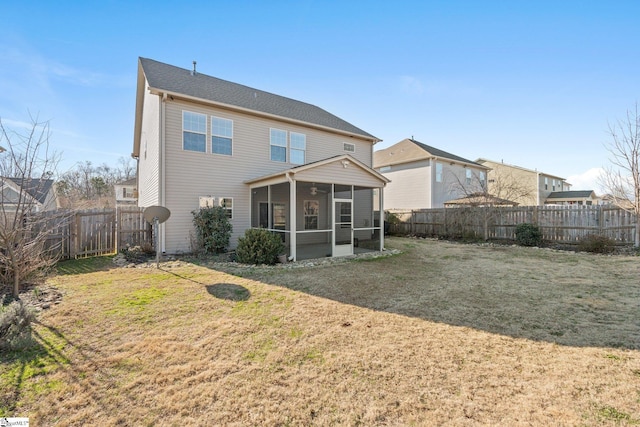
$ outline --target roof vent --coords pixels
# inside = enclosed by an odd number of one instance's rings
[[[193,68],[191,74],[193,76],[195,76],[197,74],[196,67],[197,62],[194,59],[193,64]]]

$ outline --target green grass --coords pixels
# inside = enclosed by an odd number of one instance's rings
[[[61,275],[68,275],[89,273],[106,270],[113,267],[113,255],[103,256],[87,258],[59,261],[56,266],[57,273]]]
[[[0,417],[15,416],[16,407],[20,404],[33,400],[38,396],[50,393],[64,386],[60,381],[46,377],[57,370],[70,364],[69,359],[63,354],[67,342],[53,330],[46,328],[38,328],[34,333],[34,342],[32,346],[24,350],[0,353],[1,368],[0,375]]]

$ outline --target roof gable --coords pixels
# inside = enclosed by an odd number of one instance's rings
[[[278,117],[360,136],[375,142],[379,139],[338,117],[316,106],[235,83],[192,71],[145,58],[139,58],[140,67],[146,78],[150,88],[163,92],[183,95],[204,101]]]
[[[296,176],[296,174],[303,175],[305,171],[321,168],[333,163],[339,162],[346,168],[353,165],[362,172],[378,181],[382,186],[391,181],[383,175],[351,156],[347,154],[342,154],[318,161],[298,166],[279,172],[245,181],[245,184],[254,185],[262,181],[266,181],[274,178],[278,178],[284,181],[287,175],[291,175]]]
[[[461,163],[477,166],[484,169],[488,169],[487,167],[472,161],[436,148],[411,139],[405,139],[388,148],[374,152],[374,168],[391,165],[434,158],[445,159]]]

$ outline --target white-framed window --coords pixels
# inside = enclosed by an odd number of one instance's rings
[[[223,197],[219,198],[219,206],[225,209],[226,214],[227,218],[232,219],[233,219],[233,198],[228,198]]]
[[[544,184],[545,190],[548,190],[548,179],[546,176],[544,179]]]
[[[283,162],[287,161],[286,157],[287,145],[287,135],[286,131],[271,128],[270,131],[270,157],[272,161]]]
[[[556,180],[554,179],[552,179],[552,191],[555,191],[556,189]]]
[[[484,190],[486,190],[486,175],[484,171],[480,171],[479,173],[479,177],[481,188]]]
[[[436,182],[442,182],[443,176],[443,164],[439,162],[436,162]]]
[[[290,132],[290,162],[294,164],[305,164],[306,140],[306,135],[298,133]]]
[[[198,113],[187,111],[183,111],[183,121],[182,125],[183,129],[183,149],[189,151],[206,152],[206,135],[207,131],[206,116],[205,114]]]
[[[344,144],[343,142],[343,149],[345,152],[354,153],[355,151],[355,144],[345,142]]]
[[[211,130],[212,152],[213,154],[232,155],[233,125],[233,120],[212,116],[211,119]]]
[[[304,230],[318,230],[319,205],[319,200],[304,200]]]
[[[466,184],[469,185],[472,183],[472,173],[471,169],[466,168]]]

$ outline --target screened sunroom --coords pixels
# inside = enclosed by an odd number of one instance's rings
[[[280,235],[287,249],[289,260],[300,260],[314,258],[344,256],[366,252],[381,251],[384,246],[383,224],[380,220],[382,208],[384,186],[388,181],[385,177],[348,155],[344,155],[297,167],[247,182],[251,189],[251,227],[264,228]]]

